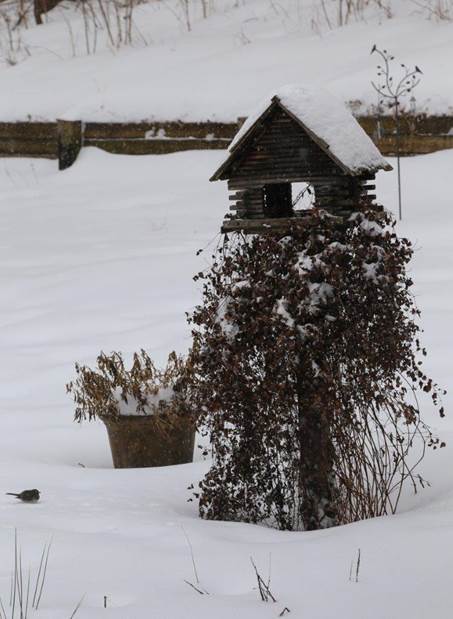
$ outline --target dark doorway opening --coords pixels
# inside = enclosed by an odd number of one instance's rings
[[[279,218],[290,217],[293,215],[292,200],[292,191],[290,183],[274,183],[263,186],[263,206],[264,216],[267,218]]]

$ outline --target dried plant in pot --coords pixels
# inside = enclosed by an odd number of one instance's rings
[[[186,361],[172,352],[164,369],[157,369],[145,350],[134,354],[131,368],[127,370],[121,353],[113,352],[109,355],[102,352],[97,359],[97,367],[93,369],[76,363],[76,378],[65,386],[75,403],[75,421],[101,419],[106,425],[115,468],[130,468],[164,466],[192,462],[195,436],[195,417],[188,403],[189,399],[187,395],[190,371]]]

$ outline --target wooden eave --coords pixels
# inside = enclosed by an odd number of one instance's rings
[[[278,96],[274,96],[270,105],[242,137],[234,147],[229,156],[210,179],[210,181],[223,180],[227,178],[223,176],[245,148],[249,141],[262,126],[265,120],[276,107],[280,107],[288,116],[296,122],[330,159],[342,170],[345,175],[352,176],[360,176],[367,173],[374,173],[381,169],[388,171],[393,169],[391,165],[386,162],[386,166],[382,168],[378,167],[371,169],[359,169],[354,171],[349,168],[331,152],[330,147],[323,139],[318,136],[311,130],[295,115],[282,104]]]
[[[249,140],[262,126],[265,120],[278,105],[273,99],[272,102],[268,107],[249,129],[232,149],[229,156],[213,175],[210,179],[210,181],[223,180],[222,177],[226,171],[234,162],[242,149]]]

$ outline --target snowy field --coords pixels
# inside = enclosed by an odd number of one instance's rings
[[[369,55],[373,43],[395,54],[396,69],[402,61],[412,68],[416,63],[423,71],[423,78],[415,93],[417,111],[438,114],[453,113],[453,74],[449,68],[453,55],[453,0],[389,0],[349,3],[363,8],[349,16],[347,25],[339,27],[338,0],[210,0],[209,19],[201,19],[199,0],[190,0],[190,33],[178,0],[150,1],[135,8],[132,32],[133,45],[118,50],[109,43],[105,27],[95,28],[73,9],[74,3],[63,3],[50,13],[47,24],[17,28],[8,34],[0,18],[0,90],[7,95],[0,98],[0,120],[54,120],[59,117],[87,120],[126,121],[153,120],[208,120],[236,121],[237,117],[247,115],[257,102],[273,89],[286,83],[301,83],[327,87],[345,101],[354,101],[356,111],[365,112],[378,101],[369,80],[376,78],[377,57]],[[439,20],[427,9],[439,5],[449,9],[451,20]]]
[[[227,204],[226,187],[207,180],[225,153],[194,152],[156,157],[122,157],[87,148],[72,169],[57,173],[55,163],[41,160],[0,160],[0,411],[3,429],[0,435],[0,596],[8,602],[15,527],[21,536],[24,566],[38,567],[42,544],[53,535],[47,582],[38,616],[47,619],[68,619],[77,602],[85,595],[78,617],[132,619],[271,619],[288,606],[294,619],[451,619],[451,575],[453,571],[453,447],[430,454],[423,469],[433,486],[419,495],[405,497],[398,515],[319,532],[290,533],[244,524],[200,521],[195,503],[187,503],[189,484],[197,482],[209,466],[197,456],[195,464],[160,469],[113,470],[105,430],[100,422],[77,427],[72,421],[73,408],[63,386],[72,377],[75,360],[92,364],[99,350],[119,349],[128,354],[142,346],[161,363],[172,348],[183,353],[191,343],[184,315],[200,299],[200,290],[190,277],[209,261],[209,250],[196,258],[196,249],[217,243],[220,223]],[[399,229],[415,242],[417,249],[413,267],[417,299],[422,312],[429,357],[427,368],[443,386],[451,386],[453,279],[451,175],[453,150],[403,161],[405,220]],[[250,561],[251,555],[265,576],[271,562],[271,589],[279,602],[267,605],[260,601]],[[395,210],[396,190],[394,173],[379,173],[378,198]],[[451,415],[441,422],[427,412],[425,416],[453,445],[452,395],[444,402]],[[24,505],[2,493],[35,487],[42,491],[41,503]],[[209,595],[200,595],[183,581],[196,582],[187,537],[191,543],[200,580]],[[349,568],[360,547],[362,556],[359,583],[349,582]]]

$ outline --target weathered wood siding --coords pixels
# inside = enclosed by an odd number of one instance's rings
[[[343,176],[343,172],[322,150],[307,134],[302,127],[280,108],[276,108],[268,116],[249,144],[245,145],[243,155],[239,156],[230,169],[225,172],[224,177],[229,179],[231,186],[246,180],[265,182],[307,181],[314,177],[323,176]]]
[[[84,140],[124,140],[145,139],[146,135],[154,139],[178,139],[201,139],[209,141],[215,139],[223,139],[229,142],[238,128],[238,123],[203,122],[196,123],[192,122],[173,121],[169,122],[157,122],[121,123],[107,123],[89,122],[84,124]]]
[[[0,157],[34,157],[55,159],[63,157],[68,162],[74,157],[66,158],[69,149],[75,152],[83,146],[94,146],[112,153],[137,155],[156,154],[164,154],[189,150],[226,149],[237,130],[239,125],[234,123],[195,123],[173,122],[113,123],[83,123],[79,121],[39,122],[12,122],[0,123]],[[81,132],[79,136],[74,136],[74,149],[67,140],[68,135],[67,126],[80,126]],[[62,160],[59,167],[64,168],[68,165]]]
[[[5,123],[0,123],[0,157],[13,157],[17,156],[22,157],[57,158],[58,154],[57,143],[57,124],[44,122],[7,122]]]
[[[236,212],[236,216],[241,217],[260,218],[264,217],[264,210],[263,187],[257,187],[239,191],[231,190],[229,199],[231,200],[230,210]]]
[[[221,150],[227,148],[232,137],[238,128],[238,124],[222,123],[187,123],[176,121],[174,122],[110,123],[88,123],[84,124],[83,141],[84,146],[94,146],[111,153],[136,155],[157,154],[165,154],[190,150]]]

